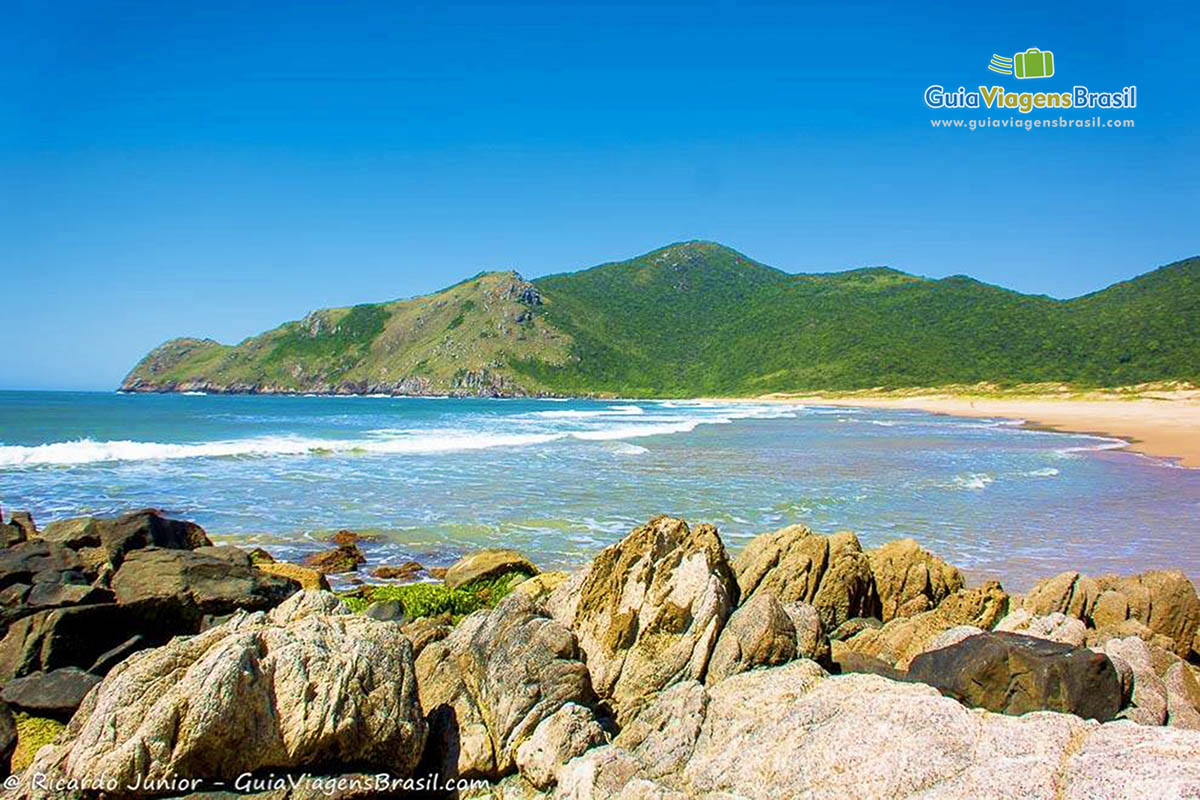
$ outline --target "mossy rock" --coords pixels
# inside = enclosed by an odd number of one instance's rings
[[[14,716],[17,730],[17,745],[11,759],[11,772],[15,774],[29,766],[37,753],[43,746],[53,743],[66,726],[62,723],[48,718],[37,717],[17,712]]]
[[[383,601],[396,601],[400,603],[406,616],[412,619],[448,614],[456,620],[479,609],[493,607],[516,587],[529,577],[523,572],[518,571],[508,573],[492,578],[475,581],[467,585],[452,589],[444,583],[417,583],[363,588],[341,596],[353,612],[361,613],[373,603]]]

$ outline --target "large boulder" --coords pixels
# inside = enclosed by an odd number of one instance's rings
[[[909,678],[931,685],[965,705],[1013,715],[1043,710],[1059,711],[1102,721],[1113,719],[1121,707],[1122,693],[1120,678],[1107,657],[1090,650],[1019,634],[1002,632],[983,632],[946,647],[919,654],[910,662]]]
[[[415,661],[420,701],[431,728],[426,764],[446,777],[497,779],[515,770],[517,751],[541,723],[569,703],[591,708],[595,698],[576,638],[525,595],[513,594],[492,610],[480,610],[462,620],[446,638],[428,642]]]
[[[1166,637],[1173,642],[1173,651],[1181,657],[1187,657],[1200,624],[1200,600],[1191,581],[1180,570],[1154,571],[1131,577],[1101,576],[1096,580],[1101,592],[1098,601],[1116,593],[1124,599],[1126,618],[1139,621],[1155,633]],[[1110,607],[1100,607],[1114,618],[1119,616],[1120,600],[1115,601]]]
[[[75,667],[65,667],[48,672],[37,672],[5,683],[0,698],[11,707],[39,717],[47,717],[67,721],[79,707],[88,693],[101,680],[97,676]]]
[[[968,709],[928,686],[860,674],[827,677],[812,661],[800,660],[782,666],[739,674],[708,688],[695,683],[680,684],[663,693],[609,745],[589,750],[560,769],[558,797],[576,800],[616,797],[743,797],[961,798],[968,797],[1081,800],[1099,797],[1185,797],[1200,793],[1200,732],[1142,727],[1121,722],[1102,725],[1070,715],[1044,712],[1015,717]]]
[[[994,630],[1001,632],[1019,633],[1065,644],[1077,647],[1081,646],[1086,642],[1087,634],[1086,626],[1082,621],[1059,612],[1053,612],[1045,616],[1034,616],[1026,608],[1019,608],[1012,611],[996,624]]]
[[[812,659],[823,665],[828,665],[830,660],[830,642],[819,613],[813,606],[803,603],[790,603],[782,607],[792,622],[796,637],[796,657]]]
[[[845,531],[824,537],[801,525],[793,525],[771,533],[760,535],[751,540],[736,558],[734,568],[743,602],[756,592],[769,590],[781,603],[804,602],[817,607],[827,630],[833,630],[850,618],[879,616],[879,599],[876,595],[870,562],[853,533]]]
[[[992,628],[1004,617],[1008,609],[1008,596],[996,582],[988,582],[978,587],[959,590],[951,594],[935,609],[905,618],[896,618],[878,628],[866,628],[840,643],[834,650],[834,660],[840,660],[840,653],[852,651],[881,660],[900,669],[905,669],[915,656],[928,649],[933,641],[942,633],[956,627],[969,625],[984,630]]]
[[[352,572],[356,571],[360,565],[366,562],[366,557],[355,543],[346,543],[329,550],[309,555],[303,559],[302,566],[323,574],[335,574]]]
[[[23,618],[12,625],[0,644],[0,684],[39,671],[45,672],[72,666],[88,669],[106,654],[130,640],[137,633],[135,623],[123,609],[113,604],[99,604],[72,607],[40,612]]]
[[[20,526],[13,524],[0,521],[0,548],[5,548],[13,546],[27,540],[27,536]]]
[[[1044,616],[1057,612],[1082,620],[1088,620],[1093,605],[1099,593],[1099,588],[1094,580],[1077,572],[1068,571],[1038,582],[1024,597],[1022,606],[1035,616]]]
[[[399,776],[410,774],[419,760],[427,730],[419,709],[411,648],[397,626],[351,614],[332,596],[311,598],[304,592],[269,613],[238,613],[228,622],[193,637],[176,639],[166,646],[138,654],[122,663],[89,695],[56,746],[42,750],[12,797],[19,799],[58,797],[38,785],[35,776],[94,783],[102,778],[122,788],[170,778],[202,778],[227,781],[248,772],[357,765]],[[119,789],[109,797],[135,797],[139,793]]]
[[[559,769],[571,759],[580,755],[592,747],[602,745],[606,739],[605,733],[592,710],[574,703],[567,703],[540,722],[531,735],[517,749],[516,762],[521,774],[536,788],[547,789],[556,783]]]
[[[1151,633],[1163,636],[1172,642],[1171,649],[1181,657],[1187,657],[1200,627],[1200,600],[1191,581],[1179,570],[1153,571],[1130,577],[1107,575],[1091,578],[1076,572],[1066,572],[1040,582],[1024,597],[1023,606],[1034,615],[1043,616],[1058,612],[1082,620],[1099,631],[1112,630],[1120,634],[1128,633],[1122,624],[1132,620],[1144,625]]]
[[[1103,651],[1107,657],[1117,665],[1120,672],[1127,673],[1130,683],[1129,706],[1121,711],[1121,715],[1141,724],[1158,726],[1166,723],[1168,714],[1167,688],[1164,681],[1155,671],[1150,647],[1139,637],[1130,636],[1123,639],[1111,639],[1105,645]]]
[[[1194,668],[1185,662],[1181,661],[1170,666],[1163,677],[1167,696],[1168,714],[1167,725],[1200,731],[1200,682],[1195,673]]]
[[[632,531],[622,541],[603,550],[580,575],[560,585],[545,603],[557,620],[574,631],[584,652],[595,691],[613,706],[622,720],[646,698],[678,680],[702,680],[720,631],[737,602],[738,589],[722,543],[714,526],[701,524],[691,529],[683,520],[661,516]]]
[[[79,572],[85,566],[75,551],[59,543],[36,539],[18,543],[10,547],[0,549],[0,589],[17,584],[33,584],[36,576],[67,571]]]
[[[144,509],[109,519],[90,517],[78,518],[51,523],[40,534],[42,539],[63,544],[74,549],[99,548],[113,567],[118,568],[129,552],[148,547],[190,550],[212,544],[202,527],[191,522],[171,519],[154,509]]]
[[[797,632],[791,618],[783,606],[768,592],[761,592],[754,595],[731,615],[720,635],[713,651],[707,672],[706,682],[711,684],[737,673],[761,666],[777,665],[792,660],[796,655]]]
[[[466,556],[453,564],[446,572],[444,579],[447,586],[452,589],[480,580],[497,577],[512,572],[520,572],[530,576],[538,575],[538,568],[519,552],[505,549],[486,549]]]
[[[891,541],[881,547],[866,551],[880,603],[881,619],[886,622],[897,616],[897,612],[906,606],[911,607],[918,602],[924,608],[934,608],[949,595],[965,586],[964,577],[958,569],[921,548],[914,539],[908,538]]]
[[[11,761],[18,742],[18,734],[15,720],[10,708],[0,700],[0,777],[7,777],[11,770]]]
[[[256,611],[271,609],[300,589],[299,583],[291,579],[266,573],[248,564],[236,563],[218,556],[186,550],[145,548],[130,552],[112,579],[112,586],[117,602],[137,623],[139,631],[167,636],[198,631],[205,616],[223,616],[238,610]]]

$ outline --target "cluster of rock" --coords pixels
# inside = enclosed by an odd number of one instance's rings
[[[170,776],[226,780],[243,773],[368,772],[484,780],[469,796],[590,798],[785,797],[1171,797],[1200,795],[1200,709],[1193,650],[1200,605],[1190,582],[1174,573],[1151,573],[1135,579],[1050,579],[1020,598],[992,583],[968,589],[960,572],[907,539],[865,552],[851,533],[823,536],[797,525],[757,538],[732,560],[714,527],[661,516],[637,528],[575,574],[534,574],[505,599],[454,624],[444,620],[389,621],[352,613],[334,594],[291,585],[259,606],[243,604],[222,620],[209,608],[175,639],[124,657],[90,690],[57,743],[42,749],[11,795],[15,799],[63,797],[37,788],[33,773],[80,781],[117,775],[120,785],[148,785]],[[485,551],[450,568],[446,581],[477,581],[520,555]],[[127,554],[110,579],[114,584],[138,551],[209,557],[199,542],[190,551],[149,545]],[[302,789],[281,788],[254,795],[262,800],[302,800]],[[144,796],[115,790],[104,797]],[[229,796],[196,791],[189,798]]]
[[[117,664],[136,651],[164,644],[176,635],[194,634],[235,611],[273,608],[300,588],[296,582],[254,569],[248,555],[233,547],[214,547],[200,526],[167,518],[147,509],[112,519],[81,518],[52,523],[40,532],[28,515],[18,514],[0,527],[0,537],[6,545],[0,552],[0,697],[12,709],[54,718],[70,718],[89,690]]]

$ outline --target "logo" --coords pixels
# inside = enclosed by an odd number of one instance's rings
[[[1126,86],[1116,91],[1094,91],[1085,85],[1077,84],[1055,88],[1052,84],[1039,91],[1011,91],[1000,85],[980,85],[973,91],[960,84],[956,90],[949,90],[942,84],[931,84],[926,90],[924,96],[925,104],[930,108],[945,109],[969,109],[1010,110],[1025,114],[1064,109],[1131,109],[1137,107],[1137,85]],[[1054,52],[1033,47],[1010,57],[993,54],[987,66],[989,71],[1023,80],[1052,78],[1057,74]]]
[[[1011,58],[994,54],[989,62],[988,69],[999,74],[1012,75],[1019,79],[1046,78],[1051,77],[1055,74],[1054,57],[1052,51],[1044,51],[1037,48],[1031,48],[1021,53],[1017,53]]]

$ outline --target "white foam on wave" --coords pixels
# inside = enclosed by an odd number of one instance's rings
[[[641,455],[649,452],[648,448],[641,446],[625,442],[615,442],[608,444],[607,449],[611,452],[618,455]]]
[[[729,420],[708,419],[708,420],[691,419],[672,423],[631,425],[613,427],[587,431],[574,431],[569,434],[572,438],[588,441],[607,441],[661,435],[691,432],[701,424],[721,422],[729,423]]]
[[[639,416],[645,413],[641,407],[635,405],[631,406],[610,406],[603,410],[548,410],[531,412],[530,416],[542,419],[591,419],[613,417]]]
[[[565,439],[605,442],[691,432],[701,425],[730,423],[736,420],[795,417],[795,407],[747,404],[679,404],[674,414],[647,414],[640,405],[614,404],[604,409],[543,411],[511,417],[511,421],[525,423],[515,432],[498,430],[398,428],[377,428],[341,440],[282,435],[250,437],[242,439],[183,443],[124,440],[97,441],[89,438],[30,446],[0,445],[0,469],[51,465],[66,466],[96,463],[211,458],[358,454],[433,454],[496,448],[516,448],[545,444]],[[542,423],[530,430],[531,416]]]
[[[99,441],[84,439],[33,446],[0,446],[0,467],[17,467],[51,465],[64,466],[105,462],[165,460],[212,457],[257,457],[272,456],[369,453],[386,454],[431,454],[502,447],[518,447],[546,443],[565,438],[563,433],[506,434],[465,431],[425,431],[417,434],[371,439],[323,439],[300,437],[258,437],[236,440],[181,444],[125,440]]]
[[[1029,477],[1053,477],[1060,474],[1059,470],[1055,468],[1044,468],[1025,472],[1023,475]]]
[[[965,490],[982,490],[995,481],[994,477],[987,473],[966,473],[968,474],[956,476],[951,483],[943,486],[943,488]]]

